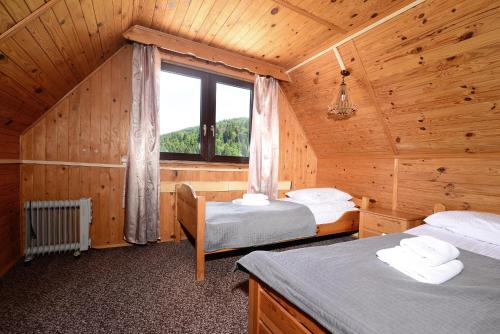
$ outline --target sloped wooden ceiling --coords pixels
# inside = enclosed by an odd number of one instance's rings
[[[4,141],[14,138],[73,87],[124,44],[122,33],[134,24],[138,24],[265,60],[288,68],[298,63],[323,47],[339,39],[347,33],[369,23],[409,2],[405,0],[379,0],[375,1],[359,0],[340,1],[295,0],[84,0],[0,0],[0,101],[0,132]]]
[[[339,51],[352,74],[347,80],[353,99],[359,108],[357,115],[348,121],[336,122],[325,119],[326,107],[336,93],[339,81],[339,69],[332,52],[292,72],[293,83],[284,85],[284,89],[319,158],[327,158],[339,153],[358,154],[401,154],[498,152],[500,82],[498,57],[500,26],[499,1],[428,0],[415,8],[342,46]],[[16,143],[21,132],[72,88],[125,43],[121,34],[135,23],[271,62],[286,68],[290,68],[345,37],[408,4],[409,0],[182,0],[0,0],[0,139],[5,143]],[[18,152],[4,145],[0,152],[3,157],[14,157]]]
[[[357,115],[351,119],[337,122],[326,119],[327,106],[337,93],[340,76],[340,69],[331,51],[291,73],[292,83],[283,85],[288,97],[319,159],[325,159],[347,154],[356,155],[397,155],[456,154],[500,153],[500,1],[482,0],[473,1],[459,0],[427,0],[422,4],[391,20],[342,46],[339,51],[352,75],[346,79],[353,101],[359,108]]]

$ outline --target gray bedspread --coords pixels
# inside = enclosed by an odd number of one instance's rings
[[[255,251],[237,261],[239,266],[252,273],[333,333],[375,333],[379,334],[400,333],[412,334],[417,333],[483,333],[500,333],[500,261],[462,250],[459,258],[464,264],[464,271],[452,279],[440,285],[433,285],[420,283],[404,275],[377,259],[375,254],[376,250],[394,246],[404,237],[412,237],[406,234],[395,234],[327,246],[306,248],[282,252]]]
[[[316,226],[314,216],[306,206],[296,203],[284,201],[271,201],[270,205],[264,206],[246,206],[235,204],[231,202],[207,202],[206,211],[205,251],[209,252],[227,248],[240,248],[263,245],[281,241],[314,236],[316,232]]]

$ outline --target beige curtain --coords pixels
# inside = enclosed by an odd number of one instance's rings
[[[159,121],[158,117],[159,109],[158,83],[160,64],[157,47],[135,44],[133,49],[132,72],[132,108],[130,118],[128,162],[126,176],[125,211],[126,216],[124,232],[126,241],[137,244],[144,244],[157,241],[159,237],[159,197],[160,191],[159,148]]]
[[[278,176],[279,154],[279,129],[278,106],[278,91],[279,87],[276,79],[256,76],[254,87],[254,92],[252,118],[251,141],[250,146],[249,169],[248,193],[263,193],[274,199],[278,197]]]

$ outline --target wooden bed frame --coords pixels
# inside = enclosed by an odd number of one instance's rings
[[[290,302],[256,277],[250,273],[249,280],[248,334],[255,334],[286,333],[292,334],[329,333],[329,331],[325,329],[313,319],[295,306]],[[434,213],[446,211],[446,207],[442,204],[436,204],[433,211]]]
[[[193,188],[187,184],[177,184],[175,188],[175,218],[178,223],[175,228],[175,240],[180,241],[182,229],[193,238],[196,254],[196,271],[195,276],[197,281],[204,281],[205,265],[205,255],[212,254],[235,250],[231,248],[218,250],[211,252],[205,252],[204,248],[205,234],[205,206],[206,200],[204,196],[197,196]],[[359,223],[359,211],[345,212],[336,222],[317,225],[316,236],[323,236],[347,232],[354,232],[358,231]],[[356,198],[352,199],[358,207],[365,209],[369,207],[369,197],[363,197],[362,199]]]

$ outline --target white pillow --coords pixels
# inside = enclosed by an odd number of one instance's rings
[[[444,211],[433,214],[423,220],[426,223],[433,226],[440,227],[453,232],[479,240],[491,243],[496,245],[500,245],[500,215],[491,213],[471,211]]]
[[[331,201],[347,201],[352,199],[351,195],[335,188],[308,188],[304,189],[301,189],[285,193],[287,196],[298,201],[306,203],[317,203]]]

